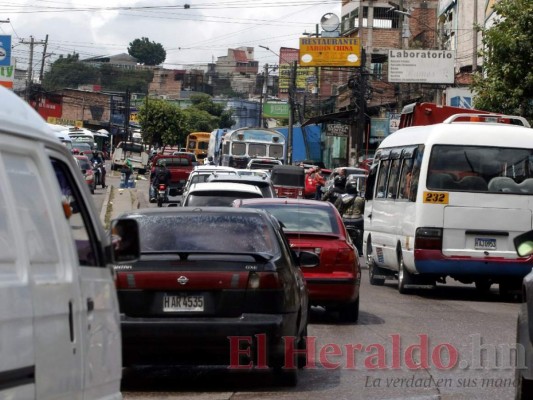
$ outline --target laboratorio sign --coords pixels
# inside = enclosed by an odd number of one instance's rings
[[[430,59],[453,59],[453,52],[447,51],[415,50],[417,51],[409,50],[389,50],[389,57],[394,58],[407,58]]]

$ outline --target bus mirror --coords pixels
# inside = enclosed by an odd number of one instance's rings
[[[520,257],[524,257],[529,256],[533,254],[533,230],[516,236],[513,241],[515,248],[517,252]]]

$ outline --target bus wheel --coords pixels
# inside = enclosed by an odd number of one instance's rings
[[[399,253],[399,258],[398,263],[399,261],[398,280],[398,291],[402,294],[407,294],[411,290],[406,287],[413,284],[414,279],[411,273],[406,270],[401,251]]]
[[[380,286],[384,285],[385,279],[386,278],[376,277],[376,275],[383,275],[383,273],[382,268],[378,267],[372,259],[368,264],[369,272],[369,281],[371,285]]]

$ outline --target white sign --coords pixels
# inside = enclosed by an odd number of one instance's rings
[[[402,83],[436,83],[449,84],[454,83],[454,72],[455,54],[453,51],[441,50],[426,50],[404,49],[391,49],[389,52],[389,58],[388,81]]]

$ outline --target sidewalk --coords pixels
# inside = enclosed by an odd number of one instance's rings
[[[140,208],[144,208],[149,206],[148,200],[145,195],[148,191],[148,181],[140,179],[136,181],[136,188],[120,188],[120,174],[116,171],[109,171],[106,176],[107,188],[100,213],[100,219],[106,228],[110,221],[117,218],[122,213]]]

